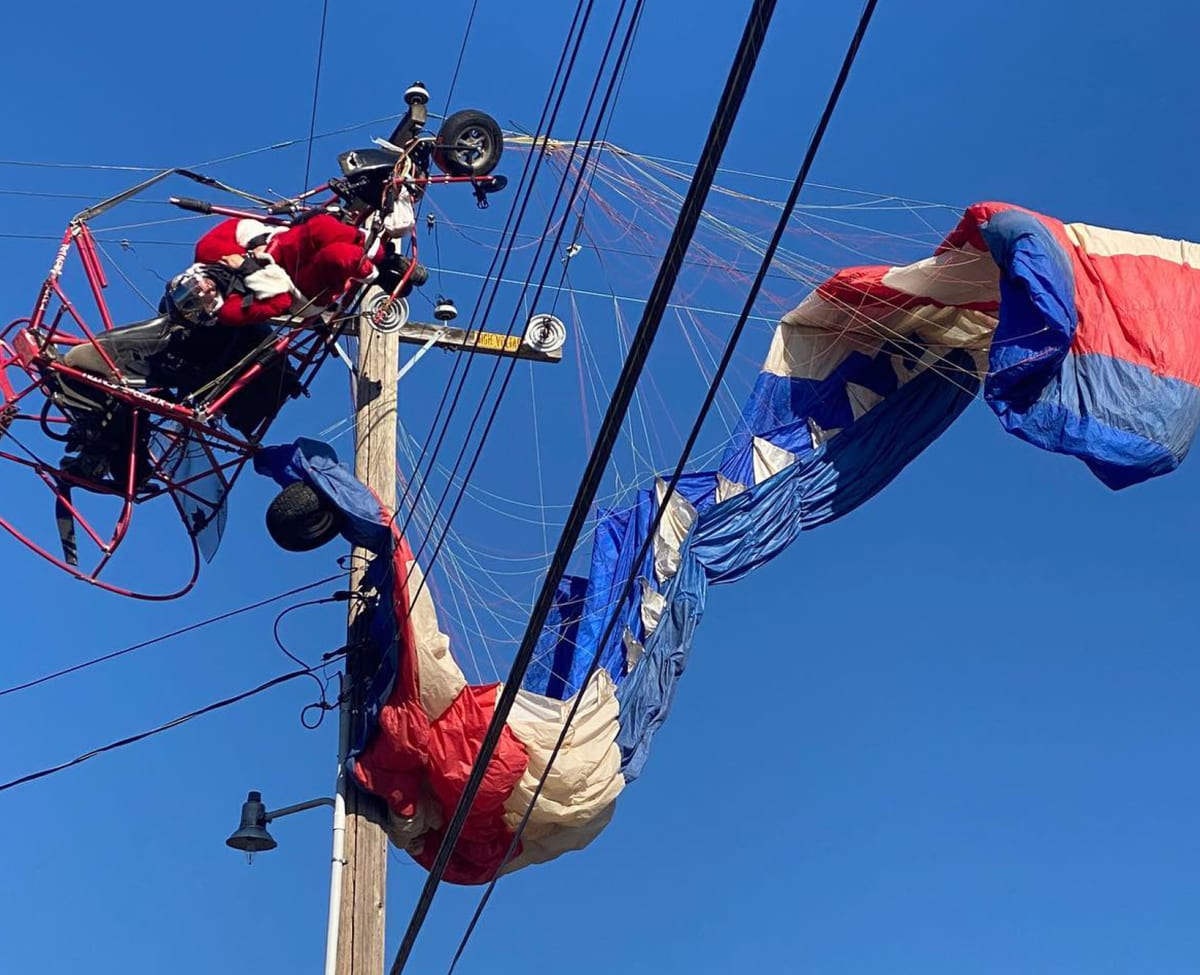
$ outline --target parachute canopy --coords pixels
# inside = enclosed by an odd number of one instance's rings
[[[611,819],[618,794],[640,773],[685,667],[710,584],[733,581],[780,552],[801,532],[840,517],[872,497],[951,424],[980,390],[1007,430],[1043,449],[1078,456],[1109,488],[1122,488],[1175,469],[1189,450],[1200,416],[1200,246],[1185,242],[1060,222],[1004,203],[972,205],[931,257],[905,267],[855,267],[835,273],[779,322],[765,363],[717,469],[684,475],[671,496],[663,479],[638,493],[632,505],[603,513],[595,531],[589,575],[562,579],[552,614],[445,877],[453,883],[485,883],[498,871],[577,693],[585,698],[508,870],[587,845]],[[452,655],[419,568],[374,496],[341,467],[325,445],[303,441],[263,451],[255,464],[282,484],[304,478],[348,514],[346,535],[380,553],[372,571],[383,594],[370,630],[378,664],[370,705],[355,730],[351,770],[360,784],[388,801],[392,840],[428,867],[463,788],[494,708],[500,685],[469,685]],[[620,598],[630,577],[637,581],[627,599]]]

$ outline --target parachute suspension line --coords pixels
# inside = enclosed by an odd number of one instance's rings
[[[434,214],[430,213],[427,218],[427,225],[434,238],[437,267],[436,268],[439,292],[445,294],[443,274],[443,260],[440,245],[440,231]]]
[[[307,191],[310,174],[313,144],[315,137],[315,130],[321,74],[328,8],[328,0],[323,0],[318,49],[316,59],[314,84],[310,120],[310,126],[307,141],[305,169],[302,187]]]
[[[648,553],[716,395],[762,285],[775,250],[778,246],[837,104],[878,0],[867,0],[838,76],[816,129],[813,134],[786,204],[737,322],[732,330],[717,371],[705,397],[671,479],[642,545],[631,565],[639,566]],[[557,740],[502,861],[481,897],[448,970],[451,975],[469,940],[505,866],[513,857],[534,808],[584,697],[584,693],[599,666],[602,649],[610,638],[620,616],[615,611],[610,617]],[[618,604],[622,606],[631,594],[637,575],[636,568],[627,575]],[[480,780],[492,753],[482,748],[471,778],[478,772]],[[443,848],[453,834],[447,830]]]
[[[504,275],[513,244],[524,218],[543,156],[530,153],[526,158],[513,200],[487,272],[483,277],[472,320],[480,329],[484,327]],[[470,361],[456,389],[455,382],[464,355],[456,356],[416,464],[395,509],[392,520],[404,509],[415,484],[418,498],[423,493],[449,427],[450,419],[463,387]],[[538,122],[539,128],[553,124],[557,117],[591,12],[593,0],[579,0]],[[433,449],[426,472],[422,477],[420,468],[432,443]],[[489,283],[493,287],[482,315],[477,313],[488,291]],[[473,358],[474,350],[466,350],[467,358]],[[407,530],[407,517],[400,533]],[[441,432],[437,433],[439,419],[442,423]]]
[[[576,330],[581,338],[574,343],[574,347],[582,416],[583,434],[584,438],[583,445],[586,454],[586,445],[592,441],[591,419],[585,389],[584,349],[586,332]],[[578,304],[575,292],[571,290],[570,297],[573,314],[578,314]],[[571,278],[568,276],[568,284]]]
[[[710,367],[715,374],[715,362],[710,351],[704,342],[698,344],[708,352],[708,360],[707,364],[701,361],[701,357],[697,347],[697,343],[693,342],[692,334],[680,313],[676,310],[676,315],[682,332],[699,370],[703,376]],[[718,415],[727,437],[732,437],[732,426],[724,410],[718,400]],[[699,324],[692,315],[692,323],[699,332]],[[732,392],[729,396],[732,400]]]
[[[613,71],[609,78],[593,127],[593,137],[606,115],[612,102],[619,67],[627,59],[644,0],[636,0],[634,13],[626,27]],[[513,358],[509,362],[465,475],[465,480],[469,482],[477,465],[508,388],[518,360]],[[600,62],[601,66],[594,79],[579,127],[581,136],[596,98],[606,65],[612,52],[628,0],[621,0]],[[534,292],[534,302],[540,297],[561,242],[564,227],[560,227],[550,248],[548,257]],[[471,424],[473,430],[481,417],[493,384],[503,364],[503,360],[496,359]],[[580,170],[567,201],[566,209],[570,210],[581,188],[589,157],[590,149],[585,154]],[[460,491],[451,506],[446,523],[452,523],[465,494]],[[464,439],[453,469],[456,473],[467,453],[470,437]],[[568,167],[559,183],[552,209],[556,208],[566,184]],[[517,303],[527,294],[533,272],[532,267]],[[432,567],[445,536],[434,547],[429,563]],[[438,503],[439,508],[443,507],[450,490],[448,485],[443,491]],[[426,537],[415,557],[418,563],[430,539]],[[539,244],[533,262],[536,266],[545,240]],[[511,337],[516,321],[515,314],[505,335]],[[463,377],[464,381],[475,356],[471,353]]]
[[[399,975],[409,957],[494,752],[548,616],[556,590],[580,536],[628,409],[634,387],[643,369],[672,290],[680,272],[682,260],[699,222],[700,212],[747,89],[775,7],[775,0],[755,0],[723,91],[690,188],[648,299],[629,355],[617,383],[554,556],[509,675],[496,702],[494,712],[468,780],[444,835],[391,969],[391,975]],[[575,708],[584,696],[577,695]]]
[[[533,441],[537,474],[538,499],[540,507],[545,508],[545,494],[544,473],[540,445],[540,433],[538,421],[538,409],[536,395],[536,384],[533,363],[529,363],[527,368],[530,384],[531,414],[533,421]],[[549,552],[550,546],[547,519],[542,517],[542,542],[544,551]]]

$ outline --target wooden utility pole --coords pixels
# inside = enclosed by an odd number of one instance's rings
[[[345,826],[335,970],[338,975],[382,975],[384,967],[384,941],[388,840],[385,830],[387,813],[384,801],[361,790],[345,774],[345,755],[349,740],[350,712],[361,705],[367,674],[363,674],[361,654],[351,648],[346,666],[350,699],[342,701],[338,791],[345,804]],[[399,341],[396,335],[377,332],[360,319],[355,435],[356,439],[355,476],[373,490],[390,513],[396,505],[397,381]],[[361,600],[350,599],[347,646],[354,648],[362,643],[366,622]],[[357,593],[371,553],[355,548],[350,569],[350,590]]]
[[[362,611],[363,600],[351,599],[349,607],[345,696],[340,711],[338,786],[334,809],[333,872],[330,895],[330,916],[337,919],[337,936],[327,944],[325,975],[383,975],[388,839],[385,829],[387,813],[384,801],[359,789],[345,773],[345,760],[349,749],[353,714],[361,709],[370,662],[355,648],[365,644],[367,619]],[[512,336],[496,332],[453,329],[446,324],[411,323],[391,331],[377,331],[362,314],[357,322],[358,348],[355,431],[355,476],[376,493],[390,513],[396,506],[397,391],[400,343],[423,345],[419,355],[430,347],[549,363],[561,362],[566,330],[562,322],[551,315],[535,315],[522,335]],[[357,548],[351,554],[350,591],[359,592],[372,554]]]

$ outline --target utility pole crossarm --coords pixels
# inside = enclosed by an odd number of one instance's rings
[[[552,363],[560,362],[563,357],[562,346],[544,351],[518,334],[509,335],[498,332],[461,329],[427,323],[410,321],[396,331],[399,341],[408,344],[424,344],[432,338],[434,347],[452,350]]]

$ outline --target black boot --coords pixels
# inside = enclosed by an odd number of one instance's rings
[[[403,278],[410,265],[414,263],[410,258],[404,255],[390,254],[375,263],[380,273],[376,283],[385,291],[391,294]],[[399,293],[399,297],[406,297],[414,287],[420,287],[426,284],[429,277],[428,270],[420,263],[416,262],[407,281]]]

